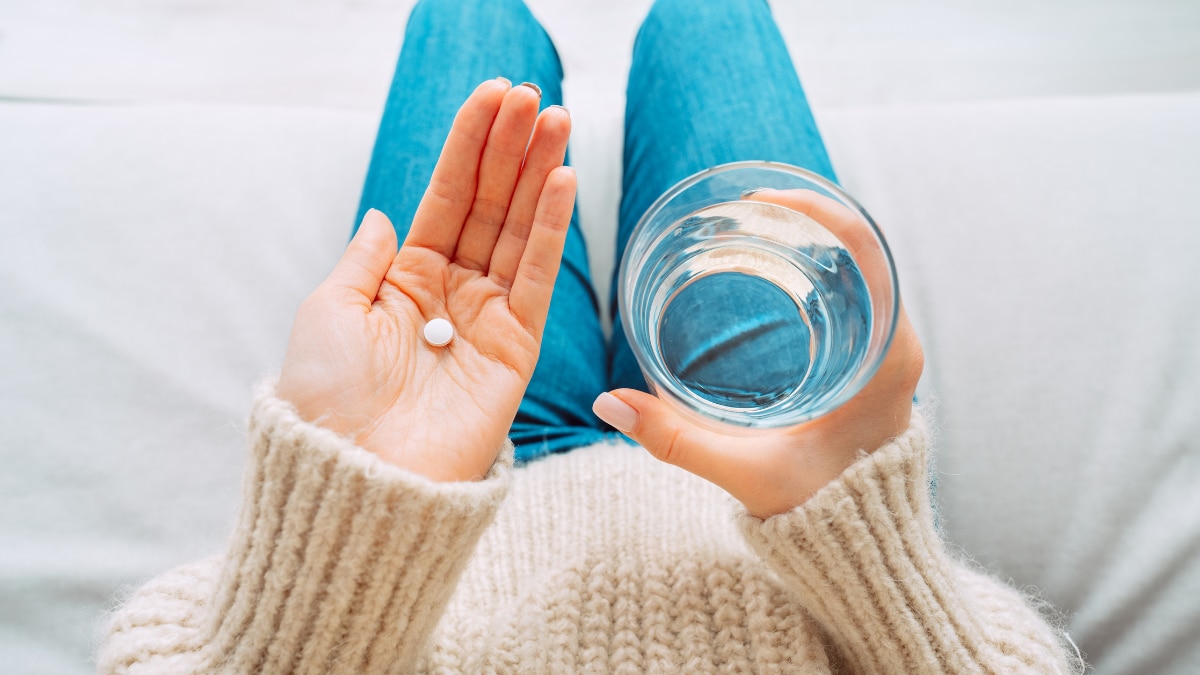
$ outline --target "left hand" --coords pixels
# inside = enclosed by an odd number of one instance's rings
[[[562,165],[570,128],[569,114],[554,106],[539,114],[536,90],[494,79],[481,85],[461,107],[403,245],[397,253],[395,230],[384,215],[371,210],[338,265],[298,312],[277,388],[278,396],[293,403],[303,418],[341,434],[390,463],[439,481],[469,480],[485,476],[499,454],[535,365],[574,201],[576,177]],[[457,335],[444,348],[427,345],[422,336],[425,323],[434,318],[449,319]],[[399,189],[420,189],[424,186],[395,186]]]
[[[629,388],[601,395],[593,408],[599,416],[641,444],[658,459],[679,466],[722,487],[745,505],[749,512],[763,519],[798,507],[849,467],[862,451],[871,452],[908,429],[912,410],[912,399],[923,368],[923,352],[909,320],[901,306],[893,340],[882,365],[869,383],[852,399],[829,414],[796,427],[756,436],[730,437],[696,425],[652,395]],[[750,199],[778,204],[811,216],[844,241],[863,269],[884,264],[877,256],[861,255],[865,226],[829,198],[804,190],[779,191],[769,190],[755,193]]]

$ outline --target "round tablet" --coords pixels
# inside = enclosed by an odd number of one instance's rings
[[[451,342],[454,336],[454,329],[452,325],[448,320],[441,318],[434,318],[425,325],[423,333],[425,339],[430,345],[438,347],[444,346]]]

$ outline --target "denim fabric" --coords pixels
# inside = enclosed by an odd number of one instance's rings
[[[785,45],[764,0],[660,0],[654,4],[637,37],[628,84],[624,150],[624,176],[616,248],[620,252],[642,213],[667,187],[698,171],[725,162],[760,159],[785,162],[807,168],[832,179],[834,174]],[[543,91],[542,106],[561,103],[562,64],[548,35],[520,0],[421,0],[413,10],[376,141],[357,220],[372,206],[390,215],[403,241],[458,107],[480,81],[499,76],[536,83]],[[617,387],[647,388],[615,314],[612,344],[605,345],[581,231],[573,217],[537,366],[511,430],[519,461],[590,444],[614,433],[591,413],[591,404],[598,393]]]

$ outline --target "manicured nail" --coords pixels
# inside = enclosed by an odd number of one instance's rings
[[[597,397],[593,404],[593,412],[602,420],[623,433],[627,433],[635,427],[639,418],[638,412],[633,408],[608,392],[604,392]]]
[[[755,188],[746,190],[741,193],[741,198],[745,199],[757,193],[765,191],[770,190],[770,188]]]
[[[374,208],[370,208],[365,213],[354,233],[352,239],[369,236],[373,237],[385,227],[390,229],[391,225],[385,214]]]
[[[520,86],[525,86],[530,88],[534,90],[537,94],[539,98],[542,96],[542,92],[540,88],[536,84],[529,82],[522,82]]]
[[[384,215],[381,211],[371,207],[365,214],[360,225],[360,230],[369,223],[379,223],[386,219]]]
[[[565,106],[555,104],[547,107],[550,108],[555,108],[559,109],[563,111],[570,117],[571,113]]]

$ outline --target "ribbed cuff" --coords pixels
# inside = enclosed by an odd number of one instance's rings
[[[258,388],[249,427],[252,455],[244,485],[242,509],[220,582],[213,598],[209,662],[235,672],[341,671],[374,670],[416,659],[437,622],[478,539],[491,521],[511,481],[512,444],[508,444],[486,477],[480,482],[438,483],[386,463],[342,437],[300,419],[293,407],[275,396],[273,382]]]
[[[944,669],[953,673],[976,670],[980,651],[985,649],[976,617],[961,603],[953,576],[952,564],[943,552],[943,544],[934,527],[927,476],[927,434],[922,419],[915,413],[913,425],[903,435],[858,461],[799,508],[764,521],[743,512],[738,522],[749,543],[800,597],[804,605],[822,623],[856,672],[921,672]]]

